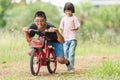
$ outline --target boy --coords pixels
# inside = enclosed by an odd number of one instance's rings
[[[64,58],[64,52],[63,48],[64,38],[63,37],[57,29],[52,25],[48,23],[47,24],[47,19],[45,13],[43,11],[39,11],[35,13],[34,19],[34,23],[31,24],[29,28],[26,28],[28,27],[23,28],[23,31],[31,29],[39,30],[43,32],[43,34],[47,34],[44,36],[47,36],[49,43],[52,44],[55,49],[55,51],[57,58],[58,62],[62,64],[66,64],[68,68],[69,69],[74,68],[72,66],[67,59]],[[31,42],[33,37],[34,37],[36,33],[35,33],[31,31],[27,33],[26,34],[26,39],[28,42],[29,44]],[[30,56],[32,52],[32,47],[31,45],[28,53]],[[46,31],[47,29],[47,33]]]

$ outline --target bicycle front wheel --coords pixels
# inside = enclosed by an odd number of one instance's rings
[[[57,59],[56,61],[57,58],[55,53],[53,49],[52,49],[49,54],[48,58],[47,59],[47,68],[50,74],[51,72],[51,74],[54,73],[55,73],[57,66]]]
[[[40,54],[38,54],[36,49],[33,49],[32,54],[30,60],[30,67],[32,75],[36,76],[37,75],[38,75],[40,68],[41,64],[40,60],[41,62],[40,58],[41,60]]]

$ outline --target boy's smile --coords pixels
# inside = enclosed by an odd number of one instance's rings
[[[42,30],[46,28],[46,19],[43,17],[36,17],[34,20],[34,21],[37,26],[39,30]]]

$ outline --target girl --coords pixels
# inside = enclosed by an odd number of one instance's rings
[[[64,13],[66,14],[62,19],[60,23],[60,25],[59,30],[61,34],[63,31],[64,40],[65,38],[64,49],[66,58],[68,58],[70,62],[70,65],[71,63],[74,67],[75,50],[77,45],[76,32],[78,29],[80,25],[80,24],[76,16],[73,15],[73,13],[75,13],[74,5],[72,3],[68,2],[67,2],[64,7]],[[75,70],[75,68],[71,68],[69,69],[68,67],[68,71],[71,73],[73,73]]]

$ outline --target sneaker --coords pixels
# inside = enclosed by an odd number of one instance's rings
[[[73,69],[67,71],[70,73],[74,73],[75,71],[74,67]]]
[[[68,72],[70,73],[74,73],[75,71],[74,67],[70,64],[66,67],[68,67]]]

